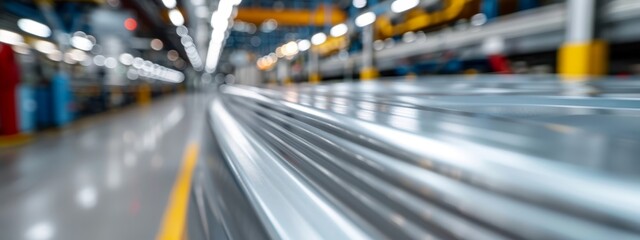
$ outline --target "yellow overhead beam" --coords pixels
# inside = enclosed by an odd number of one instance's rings
[[[478,12],[479,4],[479,0],[445,0],[444,8],[442,10],[430,13],[418,8],[410,11],[406,14],[404,22],[394,25],[392,24],[390,19],[385,17],[380,18],[376,23],[377,30],[382,37],[389,37],[399,35],[411,31],[417,31],[425,28],[432,27],[456,20],[461,17],[469,16]]]
[[[315,10],[301,9],[289,9],[279,10],[260,8],[243,7],[238,9],[238,13],[235,19],[240,21],[252,23],[259,25],[266,20],[273,19],[281,26],[314,26],[335,25],[343,22],[347,20],[347,15],[340,9],[333,7],[327,7],[321,6]]]
[[[326,41],[320,45],[314,46],[310,49],[316,52],[321,56],[325,56],[330,54],[341,49],[342,49],[346,48],[349,44],[349,40],[348,36],[345,35],[338,37],[328,37]]]

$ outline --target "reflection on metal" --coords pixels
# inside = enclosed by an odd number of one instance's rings
[[[255,213],[232,214],[233,205],[213,205],[214,217],[224,226],[235,226],[244,215],[247,222],[261,222],[267,236],[278,239],[557,239],[637,239],[640,235],[640,193],[638,156],[640,152],[640,82],[611,80],[565,84],[552,77],[525,78],[514,76],[473,78],[431,78],[413,81],[345,83],[268,89],[247,87],[223,86],[208,111],[214,138],[211,148],[220,150],[215,156],[222,162],[225,174],[234,180],[224,182],[238,190]],[[227,238],[239,237],[228,231]],[[227,217],[236,222],[226,222]]]

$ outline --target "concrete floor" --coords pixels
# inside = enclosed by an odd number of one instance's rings
[[[209,97],[203,94],[195,94],[168,97],[158,100],[149,106],[133,106],[114,113],[107,113],[79,121],[60,131],[38,134],[33,142],[15,149],[0,149],[0,239],[154,239],[159,231],[168,200],[183,158],[186,146],[191,143],[199,143],[205,128],[205,110]]]

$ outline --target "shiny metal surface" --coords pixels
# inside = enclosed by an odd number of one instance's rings
[[[183,95],[158,100],[148,107],[134,106],[124,110],[83,120],[57,133],[44,133],[37,135],[35,141],[18,149],[0,149],[0,239],[62,239],[66,240],[107,239],[154,239],[159,230],[172,187],[181,164],[185,147],[190,141],[199,141],[205,125],[205,105],[208,95]]]
[[[210,123],[224,162],[271,238],[294,239],[626,239],[640,239],[640,164],[637,160],[640,154],[639,123],[640,114],[640,81],[615,79],[580,83],[562,83],[552,77],[485,76],[471,79],[464,77],[433,77],[411,81],[396,80],[360,83],[347,83],[281,88],[259,88],[240,86],[223,86],[209,109]]]

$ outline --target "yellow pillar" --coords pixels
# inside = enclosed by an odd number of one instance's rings
[[[379,73],[377,69],[373,67],[369,67],[367,68],[363,68],[360,72],[360,78],[362,81],[366,81],[373,80],[379,77]]]
[[[600,40],[594,40],[588,42],[568,43],[564,44],[559,51],[558,56],[558,72],[564,79],[571,80],[576,80],[585,79],[590,76],[599,76],[607,74],[608,68],[608,46],[607,42]]]
[[[289,86],[293,84],[293,82],[292,78],[287,76],[287,78],[286,76],[283,80],[283,84],[286,86]]]
[[[314,84],[319,84],[321,82],[321,78],[322,79],[320,74],[318,73],[313,73],[309,75],[309,83]]]
[[[142,84],[138,86],[138,93],[137,98],[138,104],[145,105],[150,103],[151,101],[152,96],[151,95],[151,87],[148,85],[150,84]]]

